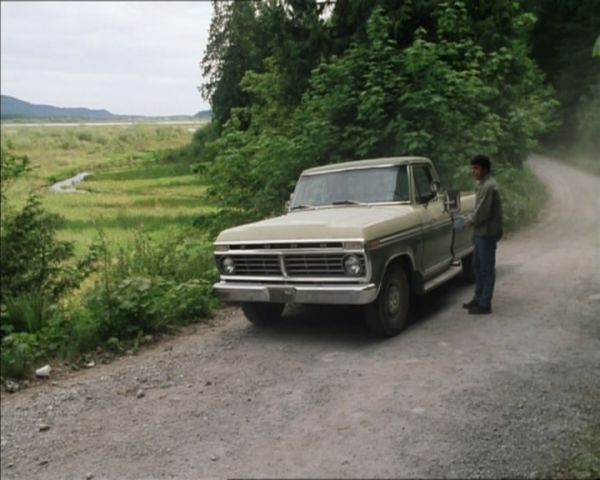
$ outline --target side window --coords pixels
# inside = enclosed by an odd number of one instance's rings
[[[433,178],[431,174],[430,169],[426,166],[417,166],[413,168],[413,172],[416,192],[416,201],[419,203],[423,203],[427,201],[432,199],[434,195],[431,190],[431,185]]]

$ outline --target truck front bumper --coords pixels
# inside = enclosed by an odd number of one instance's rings
[[[353,285],[304,285],[300,284],[290,285],[272,285],[243,283],[217,282],[213,287],[218,296],[222,301],[235,302],[261,302],[284,303],[329,304],[352,305],[362,305],[372,303],[377,298],[377,289],[375,284]]]

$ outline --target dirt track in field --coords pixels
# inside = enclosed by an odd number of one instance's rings
[[[471,287],[457,279],[433,292],[412,307],[413,322],[401,336],[381,342],[367,332],[357,311],[349,308],[289,308],[281,325],[265,330],[250,326],[236,308],[222,309],[211,325],[198,327],[133,356],[37,385],[19,393],[2,395],[2,479],[97,479],[279,477],[307,478],[545,477],[558,474],[582,450],[582,439],[600,435],[600,179],[543,157],[532,157],[530,166],[549,188],[549,203],[537,222],[499,243],[496,294],[492,316],[469,316],[460,305],[471,297]]]

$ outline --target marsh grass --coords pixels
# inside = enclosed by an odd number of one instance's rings
[[[94,239],[99,229],[104,231],[110,244],[119,245],[132,240],[138,230],[151,233],[158,239],[171,237],[191,225],[197,215],[212,210],[203,201],[204,186],[198,176],[192,172],[190,164],[183,162],[164,162],[165,152],[188,144],[192,137],[189,125],[141,125],[78,127],[2,127],[2,146],[17,154],[28,155],[34,170],[23,179],[19,179],[10,189],[10,203],[17,208],[23,205],[29,191],[35,190],[39,194],[46,209],[63,217],[64,221],[58,232],[58,239],[74,241],[76,254],[81,254]],[[93,173],[83,181],[74,186],[79,192],[55,192],[48,190],[51,184],[84,171]]]
[[[155,125],[149,124],[88,126],[83,125],[75,127],[63,126],[18,127],[2,127],[2,146],[17,153],[27,154],[33,164],[38,166],[37,176],[42,179],[50,179],[68,176],[83,170],[124,165],[135,160],[150,159],[159,151],[188,144],[191,138],[190,125]]]

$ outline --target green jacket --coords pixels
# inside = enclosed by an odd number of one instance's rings
[[[473,213],[467,217],[467,221],[474,225],[474,235],[481,236],[495,236],[499,239],[503,235],[502,216],[502,209],[500,197],[495,179],[489,174],[478,182],[476,193],[475,207]]]

